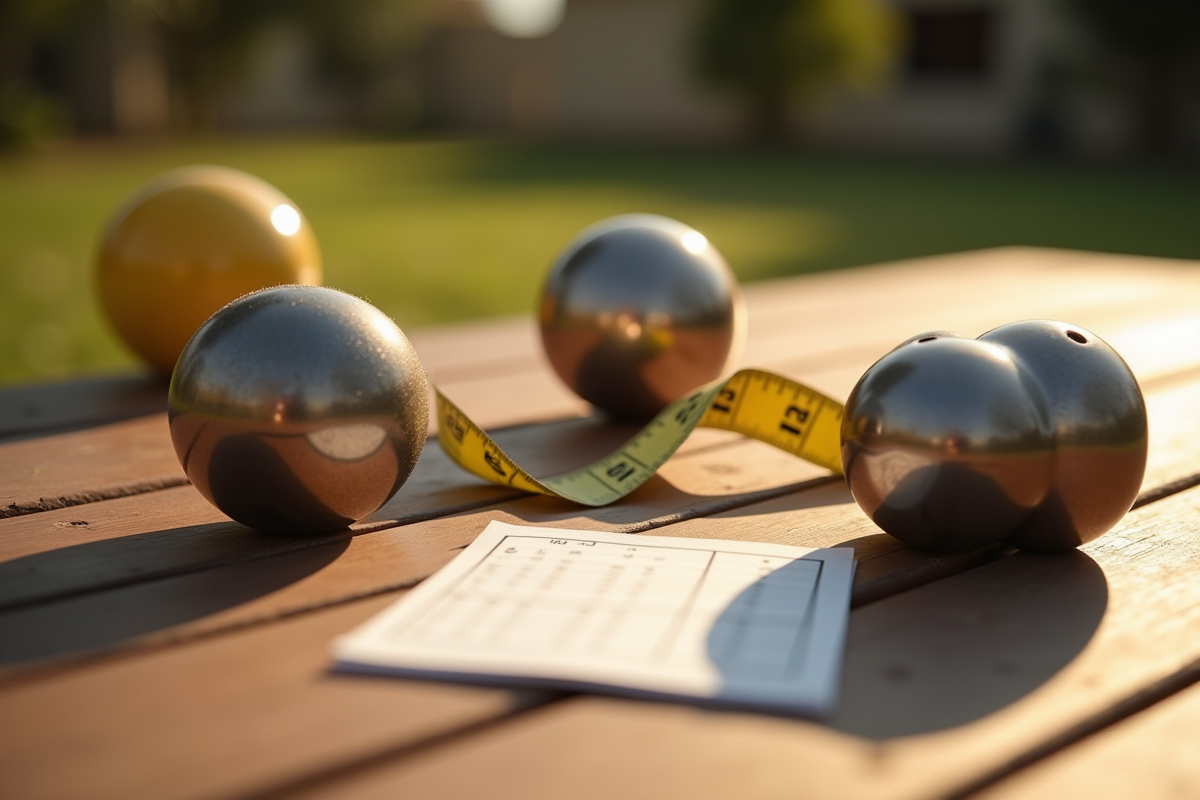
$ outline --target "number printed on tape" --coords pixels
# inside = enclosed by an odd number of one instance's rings
[[[730,430],[756,439],[840,474],[840,429],[844,406],[810,387],[766,371],[746,369],[725,380],[713,382],[672,403],[616,451],[580,469],[539,480],[532,477],[503,452],[497,444],[446,397],[437,390],[438,438],[444,450],[458,465],[482,479],[536,493],[559,497],[590,506],[603,506],[623,498],[647,480],[672,455],[697,426]]]

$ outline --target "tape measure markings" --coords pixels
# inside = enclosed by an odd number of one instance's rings
[[[460,467],[485,480],[540,494],[561,497],[587,506],[604,506],[629,494],[656,473],[698,425],[733,431],[759,440],[840,474],[841,470],[839,433],[843,406],[811,388],[772,373],[753,369],[740,371],[724,381],[716,381],[669,405],[621,447],[588,465],[541,481],[528,474],[439,390],[435,390],[439,420],[438,436],[444,450]]]

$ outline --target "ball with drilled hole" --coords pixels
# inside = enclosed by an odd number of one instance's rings
[[[122,339],[159,373],[169,376],[187,340],[212,313],[243,294],[276,284],[321,284],[321,260],[315,237],[297,206],[273,186],[250,174],[222,167],[196,166],[167,172],[139,189],[114,216],[103,235],[96,257],[96,286],[108,319]]]
[[[398,490],[410,474],[423,447],[428,426],[428,383],[412,346],[392,320],[364,300],[323,287],[280,286],[247,295],[222,308],[202,325],[184,348],[172,377],[169,394],[170,431],[177,455],[193,485],[222,512],[247,526],[271,533],[303,535],[336,531],[374,512]]]
[[[539,310],[541,337],[553,369],[573,391],[599,408],[621,418],[646,419],[691,390],[723,375],[741,344],[744,319],[740,290],[724,259],[703,235],[683,223],[660,216],[640,214],[614,217],[586,229],[562,252],[546,279]]]
[[[956,553],[1002,541],[1025,550],[1048,552],[1068,550],[1096,538],[1118,522],[1135,501],[1145,470],[1148,440],[1145,406],[1138,383],[1121,357],[1095,334],[1068,323],[1037,320],[1008,324],[974,339],[943,331],[914,336],[883,357],[864,374],[848,399],[842,429],[842,459],[847,481],[857,502],[883,530],[919,548]]]

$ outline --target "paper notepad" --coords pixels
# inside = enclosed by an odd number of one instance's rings
[[[630,695],[668,697],[818,716],[828,713],[835,704],[846,629],[854,561],[850,548],[814,550],[774,544],[531,528],[494,522],[457,558],[394,605],[333,644],[339,670],[592,690]]]

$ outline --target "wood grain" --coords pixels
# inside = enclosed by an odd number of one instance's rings
[[[842,710],[833,729],[798,721],[656,704],[579,697],[495,727],[479,727],[518,704],[543,702],[551,696],[489,704],[451,722],[475,732],[411,754],[407,704],[424,683],[344,678],[362,694],[349,711],[329,698],[328,679],[317,669],[330,639],[394,598],[394,594],[276,623],[11,685],[0,694],[0,774],[25,796],[69,796],[86,779],[92,796],[201,796],[216,789],[239,796],[279,780],[288,784],[327,777],[321,791],[350,796],[422,794],[512,796],[658,796],[693,790],[704,796],[783,796],[800,770],[812,796],[918,797],[933,794],[1090,714],[1105,714],[1113,698],[1169,675],[1195,653],[1177,652],[1178,623],[1200,628],[1196,588],[1170,597],[1147,596],[1138,584],[1176,559],[1172,549],[1180,537],[1190,546],[1188,565],[1200,559],[1190,531],[1168,523],[1200,511],[1200,491],[1137,511],[1095,558],[1105,563],[1103,574],[1087,556],[1013,556],[864,607],[853,615]],[[146,774],[113,766],[129,751],[148,755],[165,765]],[[257,741],[275,709],[287,709],[288,730],[276,732],[269,746]],[[353,742],[315,731],[338,732],[354,725]],[[266,748],[264,763],[234,754],[254,754]],[[78,749],[56,750],[53,742],[70,742]],[[164,714],[174,735],[163,739]],[[425,543],[408,542],[412,558]],[[1031,609],[1040,624],[1027,631]],[[439,715],[425,708],[427,724]],[[291,644],[279,645],[282,628]]]
[[[334,795],[666,796],[793,796],[799,788],[818,796],[921,797],[978,789],[1094,730],[1101,730],[1167,693],[1200,661],[1199,489],[1177,494],[1198,473],[1200,365],[1195,266],[1158,260],[1012,248],[868,268],[748,287],[751,327],[748,357],[843,395],[874,357],[917,330],[953,326],[970,335],[1020,316],[1057,316],[1088,326],[1120,349],[1148,389],[1152,442],[1148,504],[1080,556],[1033,557],[998,548],[951,558],[922,555],[884,536],[859,512],[840,483],[808,482],[821,472],[761,445],[703,431],[643,491],[608,509],[584,510],[543,498],[518,497],[460,474],[434,447],[399,496],[355,532],[305,541],[267,539],[224,520],[183,483],[160,415],[0,446],[0,499],[34,512],[0,523],[0,658],[6,664],[0,697],[0,796],[216,797],[305,790]],[[657,704],[474,689],[436,684],[332,677],[325,671],[328,642],[451,559],[491,519],[592,529],[852,546],[860,560],[842,709],[830,725]],[[581,407],[547,371],[529,319],[511,319],[416,333],[412,340],[438,382],[486,425],[579,415]],[[502,431],[503,445],[538,471],[564,467],[607,445],[619,432],[587,419]],[[65,497],[85,504],[51,511]],[[74,427],[69,407],[55,425]]]
[[[159,413],[139,419],[107,425],[98,430],[87,430],[4,444],[0,444],[0,518],[17,516],[178,486],[187,482],[170,442],[165,414]]]
[[[27,611],[23,624],[0,632],[0,641],[38,644],[38,635],[81,636],[96,631],[100,620],[119,620],[124,626],[161,626],[147,633],[126,629],[130,636],[143,635],[142,644],[180,641],[297,614],[321,606],[412,583],[443,564],[491,518],[530,523],[529,509],[518,515],[484,511],[462,517],[393,529],[322,548],[220,569],[172,580],[136,586],[77,600],[57,608],[52,604]],[[882,535],[858,512],[840,485],[827,484],[795,496],[783,497],[713,517],[695,519],[655,530],[668,535],[706,535],[824,546],[849,543],[862,561],[854,590],[859,601],[878,599],[1006,554],[986,553],[955,557],[933,557],[913,551]],[[590,517],[570,520],[552,519],[548,522],[581,527],[604,528]],[[544,502],[532,497],[509,507],[536,506]],[[173,666],[182,680],[190,671],[178,663]],[[45,679],[58,680],[54,671]]]
[[[0,610],[305,549],[349,536],[481,508],[519,497],[520,493],[483,483],[457,469],[432,442],[409,482],[386,506],[349,532],[315,539],[263,536],[228,520],[188,487],[0,521]],[[689,441],[661,476],[677,490],[672,500],[644,489],[615,508],[594,518],[628,530],[645,530],[677,519],[682,512],[704,517],[732,506],[745,506],[774,489],[789,495],[791,485],[820,477],[824,472],[761,445],[718,431],[701,431]],[[1195,442],[1200,441],[1200,417],[1190,412],[1200,405],[1200,378],[1193,382],[1170,385],[1147,395],[1151,440],[1144,491],[1151,492],[1191,478],[1200,468],[1195,457]],[[605,426],[594,420],[576,420],[506,432],[500,439],[520,461],[548,472],[575,465],[554,456],[568,453],[581,464],[609,450],[633,429]]]
[[[395,600],[389,595],[230,635],[161,651],[140,660],[101,664],[88,671],[11,689],[0,696],[0,796],[30,800],[72,798],[202,798],[245,795],[271,787],[312,770],[318,772],[380,753],[394,752],[485,720],[494,721],[531,704],[544,702],[549,695],[469,688],[430,683],[351,680],[328,674],[327,642]]]
[[[148,373],[135,372],[121,375],[88,378],[7,388],[0,392],[0,440],[111,422],[161,412],[166,408],[166,381]]]
[[[1196,662],[1185,676],[1194,682],[1185,690],[1145,710],[1135,707],[1130,710],[1141,712],[1097,732],[1004,779],[974,795],[981,800],[1038,800],[1043,798],[1086,797],[1095,800],[1137,798],[1144,800],[1181,800],[1195,796],[1200,785],[1200,763],[1196,756],[1196,732],[1200,727],[1200,678],[1200,662]]]
[[[843,398],[864,369],[889,348],[921,329],[956,328],[971,336],[1013,319],[1034,316],[1064,317],[1093,330],[1119,349],[1143,382],[1200,369],[1200,353],[1185,344],[1200,335],[1200,318],[1191,299],[1200,294],[1200,274],[1183,262],[1024,248],[1005,248],[756,284],[746,287],[751,329],[744,364],[777,369]],[[143,420],[76,433],[55,444],[56,437],[42,438],[32,445],[0,444],[0,517],[45,510],[178,485],[182,480],[161,415]],[[532,319],[506,319],[414,333],[412,339],[435,382],[482,426],[492,428],[583,415],[587,407],[552,375],[542,355]],[[76,413],[96,422],[106,404],[85,381],[74,394],[55,388],[59,398],[75,397]],[[15,413],[19,424],[22,390],[0,391],[0,432]],[[96,483],[98,463],[111,473]]]
[[[515,798],[695,796],[789,797],[802,790],[805,797],[917,798],[950,796],[1021,760],[1027,752],[1088,725],[1102,724],[1117,707],[1191,667],[1200,656],[1200,491],[1192,491],[1135,511],[1119,529],[1077,553],[1052,556],[1019,554],[860,608],[852,614],[841,708],[828,725],[675,706],[580,696],[410,759],[399,758],[318,787],[322,795],[349,798],[478,794],[485,784]]]
[[[229,523],[173,524],[177,513],[190,520],[210,511],[190,487],[150,496],[97,504],[90,509],[106,512],[86,527],[91,540],[48,552],[32,552],[0,565],[0,574],[6,577],[0,596],[10,607],[0,615],[0,663],[12,665],[99,648],[125,647],[130,639],[153,634],[170,639],[255,622],[414,584],[439,568],[480,532],[490,519],[627,532],[643,531],[787,493],[825,471],[768,447],[753,460],[736,456],[743,443],[726,448],[699,451],[671,462],[639,492],[620,503],[596,511],[548,498],[525,496],[478,511],[413,521],[362,535],[335,535],[317,539],[287,539],[257,534]],[[5,521],[34,548],[41,544],[39,526],[78,509]]]

